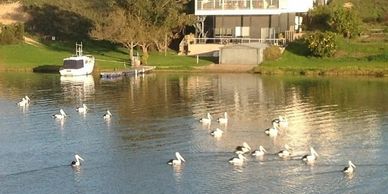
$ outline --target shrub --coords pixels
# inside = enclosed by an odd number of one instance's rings
[[[334,31],[341,34],[345,37],[350,38],[355,36],[359,34],[360,30],[359,25],[360,27],[360,19],[353,10],[344,8],[342,7],[343,8],[338,8],[334,11],[330,17],[330,25]]]
[[[336,51],[336,47],[337,47],[335,39],[335,33],[331,32],[321,32],[317,31],[307,34],[304,38],[304,39],[310,51],[313,56],[324,57],[329,57],[334,55]]]
[[[313,9],[309,10],[307,14],[307,29],[310,30],[319,30],[324,31],[330,28],[329,21],[332,13],[331,9],[328,5],[324,5],[322,6],[318,6]]]
[[[281,51],[279,47],[277,46],[271,46],[267,47],[264,51],[264,60],[275,60],[281,57]]]
[[[0,28],[0,44],[12,44],[22,42],[24,39],[24,28],[23,24],[18,23],[20,24],[6,25],[1,25]]]

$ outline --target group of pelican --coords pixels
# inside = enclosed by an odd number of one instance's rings
[[[60,108],[59,113],[55,114],[52,115],[53,118],[57,119],[62,120],[68,116],[62,108],[61,110]],[[31,100],[28,96],[26,96],[22,98],[23,99],[16,104],[19,106],[24,107],[29,105]],[[86,104],[82,104],[82,106],[78,107],[76,107],[76,112],[83,113],[81,114],[86,114],[88,110],[88,106],[87,108]],[[105,111],[107,112],[103,115],[103,119],[107,120],[111,118],[112,116],[111,112],[108,110]]]
[[[63,109],[60,109],[59,112],[59,114],[53,114],[52,117],[59,120],[62,120],[67,117],[67,115]],[[86,114],[88,109],[86,105],[84,103],[81,107],[77,107],[76,110],[78,112],[82,114]],[[103,119],[107,120],[111,118],[112,116],[111,112],[108,110],[106,110],[106,112],[103,116],[102,115]]]
[[[234,165],[241,165],[248,159],[243,155],[251,152],[251,148],[245,141],[241,146],[237,146],[235,150],[237,156],[230,159],[229,162]],[[280,127],[288,127],[288,122],[286,118],[280,115],[279,118],[272,120],[272,127],[264,131],[268,136],[276,136],[278,133]],[[313,147],[310,147],[310,154],[304,155],[301,159],[306,162],[310,163],[315,161],[319,155],[318,154]],[[175,155],[176,159],[171,159],[166,163],[173,166],[178,166],[185,162],[186,162],[179,152],[176,152]],[[291,157],[292,149],[286,143],[284,146],[285,149],[280,151],[276,153],[279,157],[284,158]],[[251,153],[252,156],[260,157],[265,155],[268,151],[260,144],[259,148]],[[350,161],[348,161],[348,166],[343,169],[343,172],[348,174],[353,173],[356,166]],[[77,167],[81,165],[81,161],[85,160],[77,154],[73,157],[75,157],[75,161],[72,161],[70,165],[74,167]],[[16,104],[23,107],[28,106],[31,100],[28,96],[24,96],[21,101]],[[224,116],[217,119],[218,123],[227,125],[228,121],[228,116],[227,112],[224,112]],[[64,119],[67,115],[62,108],[60,109],[59,114],[52,115],[53,118],[58,119]],[[203,124],[211,124],[213,117],[207,112],[207,117],[200,119]],[[217,128],[209,134],[215,137],[221,137],[223,133],[222,129]],[[76,111],[80,113],[86,114],[88,109],[85,103],[81,106],[76,108]],[[112,116],[111,112],[108,109],[103,116],[104,119],[110,119]]]
[[[205,125],[210,125],[213,118],[210,113],[207,113],[207,114],[205,118],[201,118],[200,121],[202,123]],[[228,116],[227,112],[224,112],[223,117],[218,118],[217,121],[219,124],[224,125],[226,126],[228,122]],[[216,130],[211,131],[210,135],[211,135],[216,138],[218,138],[222,136],[224,132],[219,128],[214,129]]]
[[[207,113],[207,116],[205,118],[201,118],[200,121],[201,123],[206,124],[211,124],[211,123],[213,119],[213,118],[210,113]],[[221,117],[217,119],[217,121],[218,123],[226,125],[228,122],[228,116],[227,112],[224,112],[224,117]]]

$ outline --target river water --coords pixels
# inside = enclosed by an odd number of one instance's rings
[[[385,193],[388,185],[388,80],[384,78],[292,77],[263,76],[248,74],[189,74],[159,73],[116,80],[102,80],[98,77],[72,78],[62,78],[58,75],[25,73],[0,73],[0,172],[0,193],[238,193]],[[248,160],[241,166],[235,166],[227,162],[234,155],[234,148],[246,141],[254,150],[261,145],[270,153],[259,158],[246,155]],[[279,115],[287,116],[289,126],[281,129],[278,137],[267,137],[264,132]],[[209,112],[216,118],[221,117],[225,111],[229,114],[228,126],[220,125],[214,119],[210,126],[203,125],[198,121]],[[309,152],[310,145],[319,153],[318,159],[313,164],[307,164],[298,159]],[[174,157],[177,150],[187,161],[179,167],[170,166],[165,163]],[[284,143],[293,148],[292,158],[281,159],[275,153],[284,148]],[[349,159],[358,167],[351,176],[341,172]],[[68,166],[74,158],[75,153],[86,159],[79,169]],[[15,104],[26,94],[32,99],[30,105],[24,109]],[[69,116],[63,121],[54,120],[50,115],[59,113],[61,107]],[[84,115],[76,112],[75,108],[84,102],[90,110]],[[225,132],[221,138],[213,138],[209,132],[218,127]],[[104,120],[102,116],[108,108],[114,116],[109,120]]]

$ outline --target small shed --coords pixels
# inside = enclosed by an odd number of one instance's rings
[[[266,45],[262,44],[252,44],[248,45],[238,44],[234,44],[236,45],[231,45],[220,48],[219,55],[219,64],[229,64],[250,65],[256,65],[260,64],[263,60],[263,52],[266,47]]]

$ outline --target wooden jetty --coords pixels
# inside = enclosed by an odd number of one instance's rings
[[[126,69],[121,71],[105,72],[101,72],[100,75],[101,78],[110,79],[127,76],[137,76],[143,74],[145,74],[155,69],[155,66],[136,66],[138,67],[134,67]]]

